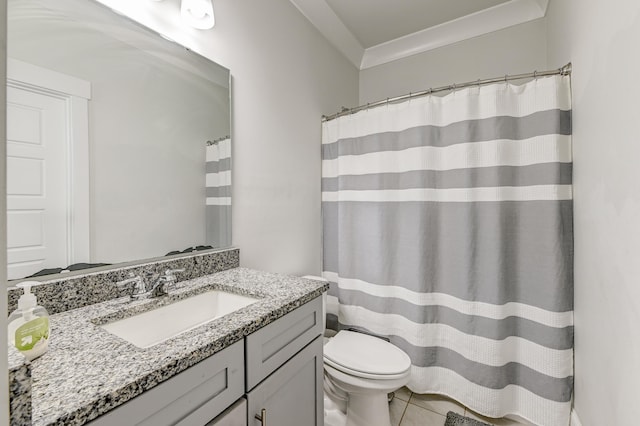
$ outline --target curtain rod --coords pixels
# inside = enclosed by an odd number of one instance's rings
[[[539,72],[535,71],[531,73],[511,75],[506,75],[501,77],[479,80],[439,87],[391,98],[389,98],[351,108],[342,107],[342,111],[328,116],[322,115],[322,122],[330,121],[339,117],[352,114],[357,112],[379,106],[385,105],[419,97],[425,96],[444,91],[450,91],[473,86],[477,86],[516,80],[557,75],[567,76],[572,74],[572,63],[568,64],[558,69]]]
[[[209,145],[207,146],[218,144],[218,143],[227,139],[230,139],[230,135],[226,135],[226,136],[221,137],[214,140],[213,141],[209,140],[206,141],[206,145]]]

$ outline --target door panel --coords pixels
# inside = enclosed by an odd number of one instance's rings
[[[44,161],[41,159],[13,157],[7,158],[7,171],[8,175],[14,177],[7,182],[7,193],[16,196],[42,196],[44,193]],[[18,155],[15,151],[13,155]]]
[[[7,109],[7,121],[13,125],[7,127],[7,139],[17,142],[41,145],[40,135],[42,134],[41,123],[41,109],[29,105],[13,104]]]
[[[7,90],[7,161],[8,271],[9,279],[21,278],[45,268],[62,267],[69,265],[68,229],[67,156],[68,147],[67,108],[65,99],[25,88],[9,86]]]
[[[290,426],[323,426],[323,400],[322,379],[323,375],[322,336],[319,336],[301,351],[247,394],[248,412],[248,425],[253,426],[260,426],[262,422],[254,417],[261,414],[262,410],[266,409],[267,425]]]

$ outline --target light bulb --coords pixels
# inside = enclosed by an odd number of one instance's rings
[[[201,7],[201,5],[194,5],[194,7],[190,8],[189,11],[194,18],[199,19],[203,19],[207,14],[207,12],[204,7]]]
[[[215,24],[215,20],[213,10],[213,6],[211,0],[182,0],[181,7],[181,14],[183,19],[191,26],[198,29],[211,29]]]

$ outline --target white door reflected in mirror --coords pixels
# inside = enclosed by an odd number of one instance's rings
[[[89,260],[88,193],[80,188],[87,184],[75,180],[87,179],[86,170],[72,168],[70,156],[84,164],[88,163],[88,158],[77,158],[86,153],[86,134],[82,138],[82,130],[86,129],[88,117],[86,105],[90,90],[90,84],[78,79],[8,58],[7,111],[7,215],[8,279],[16,279],[31,275],[41,270]],[[73,201],[80,207],[74,211]],[[78,221],[71,223],[70,217],[75,217]]]

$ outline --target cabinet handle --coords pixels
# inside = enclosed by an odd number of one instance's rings
[[[266,409],[263,408],[261,411],[261,414],[255,414],[255,419],[260,421],[261,422],[261,426],[267,426],[267,422]]]

